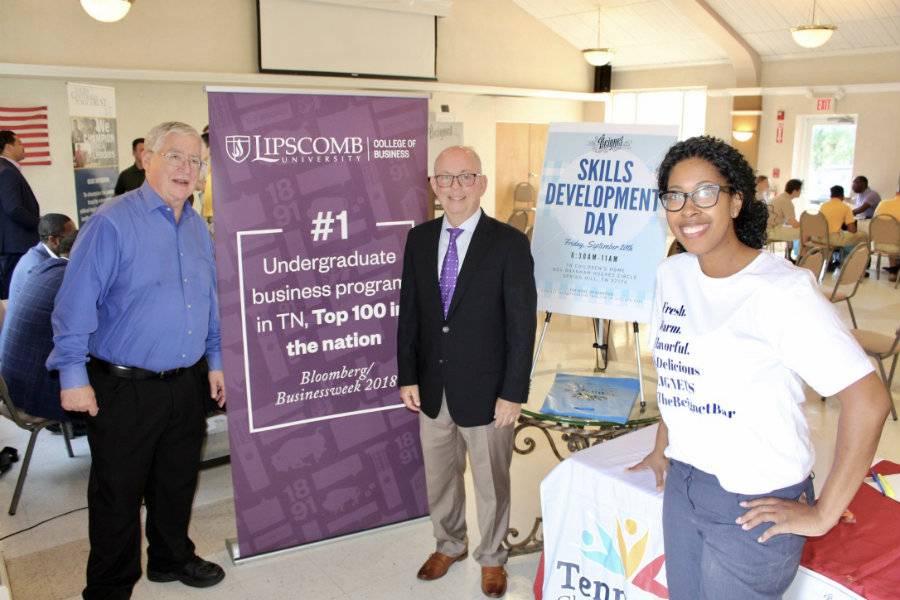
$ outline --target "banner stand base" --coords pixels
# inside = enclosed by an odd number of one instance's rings
[[[241,557],[239,545],[236,538],[225,539],[225,546],[233,565],[239,565],[259,559],[270,558],[298,551],[365,536],[375,532],[379,532],[414,525],[424,521],[430,521],[430,517],[426,515],[420,517],[349,534],[308,543],[245,557]]]

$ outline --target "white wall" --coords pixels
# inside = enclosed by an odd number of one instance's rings
[[[23,170],[38,199],[42,213],[57,212],[75,217],[75,193],[65,80],[10,78],[0,78],[0,105],[46,104],[48,108],[51,158],[53,165],[28,167]],[[132,164],[131,140],[145,135],[151,127],[165,120],[183,120],[201,129],[207,122],[206,96],[201,84],[91,81],[79,81],[101,85],[110,85],[116,88],[118,149],[120,169]]]

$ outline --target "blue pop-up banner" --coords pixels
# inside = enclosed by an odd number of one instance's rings
[[[550,125],[535,223],[533,246],[539,309],[556,313],[649,323],[655,280],[655,269],[664,254],[665,220],[658,199],[656,170],[666,151],[677,139],[677,127],[579,123]]]

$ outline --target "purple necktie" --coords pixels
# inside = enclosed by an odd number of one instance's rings
[[[439,284],[443,309],[445,318],[446,318],[455,287],[459,268],[459,259],[456,245],[456,241],[459,235],[463,233],[463,229],[457,228],[446,228],[450,235],[448,248],[443,260]]]

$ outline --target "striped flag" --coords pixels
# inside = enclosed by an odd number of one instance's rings
[[[26,152],[25,158],[19,163],[21,166],[50,165],[51,161],[49,147],[47,106],[19,107],[0,107],[0,130],[12,130],[22,142]]]

